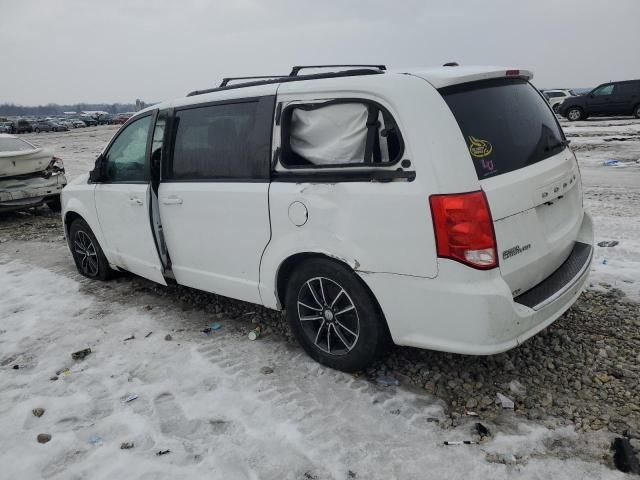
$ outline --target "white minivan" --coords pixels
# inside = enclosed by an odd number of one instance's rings
[[[592,221],[583,208],[579,166],[548,103],[530,83],[531,72],[505,68],[452,66],[425,70],[390,72],[380,65],[336,69],[301,75],[299,66],[288,76],[225,85],[152,106],[134,115],[105,147],[90,175],[77,178],[63,190],[63,219],[68,242],[79,272],[91,278],[107,279],[114,270],[125,270],[162,284],[171,282],[285,311],[293,331],[309,355],[323,364],[345,371],[361,370],[373,361],[389,339],[396,344],[463,354],[486,355],[510,350],[549,325],[571,306],[585,286],[593,251]]]

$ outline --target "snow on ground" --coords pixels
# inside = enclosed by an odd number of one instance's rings
[[[336,479],[511,478],[623,478],[622,474],[597,463],[587,444],[583,457],[592,456],[594,463],[578,459],[562,460],[555,454],[558,445],[580,444],[572,429],[552,430],[507,419],[495,439],[487,444],[445,447],[442,441],[470,439],[470,424],[451,430],[442,430],[436,422],[443,417],[441,404],[422,391],[373,385],[361,379],[324,368],[306,357],[300,349],[266,338],[251,343],[237,322],[221,320],[222,328],[209,336],[198,330],[211,321],[198,312],[184,312],[172,304],[154,298],[152,311],[144,307],[150,299],[126,291],[120,283],[96,284],[75,274],[68,257],[48,261],[47,268],[10,259],[6,252],[0,257],[0,353],[0,461],[4,478],[116,479],[208,478],[215,479]],[[69,353],[89,346],[93,351],[85,360],[73,361]],[[50,433],[53,439],[45,445],[36,442],[39,433]],[[36,406],[47,409],[40,419],[30,413]],[[64,367],[70,370],[54,381],[49,378]],[[120,450],[121,442],[134,442],[134,449]],[[28,257],[40,261],[35,245]],[[138,398],[128,404],[123,400],[134,393]],[[163,339],[171,331],[172,341]],[[274,369],[269,375],[262,367]]]
[[[623,291],[630,298],[640,302],[640,119],[612,119],[606,118],[575,122],[562,122],[563,128],[578,158],[584,186],[584,201],[586,209],[591,213],[594,219],[596,246],[590,281],[592,288],[599,288],[602,281]],[[597,242],[615,240],[621,243],[614,247],[598,247]],[[615,159],[619,162],[617,166],[606,166],[605,162]]]

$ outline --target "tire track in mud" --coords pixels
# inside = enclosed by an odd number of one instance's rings
[[[380,454],[388,458],[388,430],[405,431],[406,439],[393,438],[395,458],[387,467],[380,465],[375,468],[388,468],[388,475],[393,476],[395,459],[420,454],[415,450],[425,441],[414,441],[422,435],[427,424],[444,417],[441,407],[425,394],[416,394],[392,387],[379,387],[365,380],[326,368],[312,361],[302,351],[265,339],[258,342],[251,342],[242,338],[230,339],[226,336],[218,336],[198,348],[198,352],[215,367],[229,388],[244,392],[242,396],[251,398],[244,413],[249,423],[258,422],[265,416],[290,433],[292,437],[283,441],[299,470],[300,478],[345,478],[348,470],[358,471],[367,470]],[[371,436],[368,427],[372,420],[380,423],[380,433]],[[261,472],[269,479],[270,472]],[[366,424],[368,434],[362,428]]]

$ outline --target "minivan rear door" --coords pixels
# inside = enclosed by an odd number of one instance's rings
[[[501,274],[510,287],[514,296],[523,293],[539,283],[561,266],[571,252],[583,218],[582,199],[579,170],[574,156],[568,147],[563,132],[545,100],[533,86],[522,78],[500,78],[446,87],[439,90],[457,120],[469,150],[469,160],[473,164],[482,189],[487,197],[494,223]]]

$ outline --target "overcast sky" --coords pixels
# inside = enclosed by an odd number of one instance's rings
[[[224,76],[288,73],[293,64],[338,63],[385,63],[391,68],[440,65],[445,62],[518,66],[533,70],[537,87],[587,87],[611,80],[640,78],[640,0],[279,0],[117,0],[101,1],[79,0],[0,0],[0,101],[29,105],[49,103],[106,102],[158,101],[181,96],[194,89],[213,86]]]

